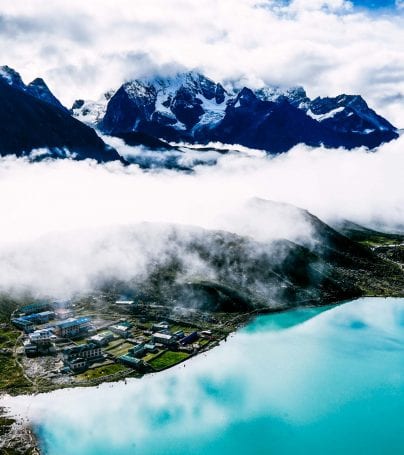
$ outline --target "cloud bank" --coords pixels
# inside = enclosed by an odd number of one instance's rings
[[[153,223],[160,226],[169,223],[208,229],[223,230],[265,242],[282,237],[304,245],[310,242],[313,234],[305,219],[291,207],[267,207],[263,210],[250,202],[254,197],[292,204],[301,207],[326,220],[344,218],[369,226],[383,226],[390,230],[404,227],[404,191],[402,186],[404,162],[404,137],[381,147],[377,152],[321,149],[298,146],[286,154],[270,158],[257,151],[249,154],[236,151],[219,157],[216,166],[196,166],[192,173],[165,170],[145,171],[134,165],[125,167],[118,163],[100,165],[90,161],[77,162],[68,160],[60,160],[30,163],[26,160],[9,157],[0,159],[0,210],[3,214],[0,234],[0,259],[1,289],[33,290],[40,293],[70,293],[88,288],[97,277],[110,276],[127,279],[144,272],[150,258],[159,256],[166,248],[167,235],[162,228],[152,230],[142,223]],[[202,271],[204,266],[189,257],[189,267]],[[135,225],[144,226],[136,234],[129,230]]]
[[[404,110],[402,101],[404,94],[404,20],[402,2],[397,2],[397,10],[373,12],[355,8],[353,3],[342,0],[295,0],[288,2],[269,0],[225,0],[218,2],[211,0],[139,0],[135,3],[129,0],[118,0],[112,3],[106,0],[98,0],[96,6],[91,2],[54,0],[38,0],[31,2],[0,0],[0,12],[1,61],[15,67],[27,81],[39,76],[44,77],[59,98],[69,106],[75,98],[97,98],[103,91],[119,86],[124,79],[161,72],[165,73],[184,68],[198,68],[216,80],[239,79],[241,84],[259,86],[265,83],[285,86],[304,85],[311,97],[347,93],[362,94],[373,107],[399,127],[404,127]]]

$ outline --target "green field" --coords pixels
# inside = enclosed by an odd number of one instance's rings
[[[205,346],[210,343],[211,340],[204,338],[202,338],[198,340],[199,345],[201,346]]]
[[[152,360],[162,352],[160,351],[157,353],[149,353],[142,357],[142,358],[144,361],[149,363]]]
[[[149,361],[149,365],[151,365],[154,369],[159,370],[165,369],[178,363],[188,358],[189,354],[181,352],[166,351],[159,356]]]
[[[13,394],[26,391],[31,388],[32,384],[26,380],[17,364],[12,356],[8,356],[0,354],[0,390],[3,390]]]
[[[8,348],[9,349],[13,348],[16,341],[20,335],[20,332],[10,327],[6,329],[0,330],[0,349],[4,348]]]
[[[127,353],[129,349],[133,346],[132,344],[127,342],[123,342],[117,346],[110,348],[110,347],[107,349],[105,351],[117,357]]]
[[[124,365],[118,364],[111,364],[102,366],[87,370],[86,372],[76,376],[77,379],[83,381],[87,381],[100,378],[106,376],[114,374],[127,369]]]
[[[31,387],[31,383],[26,380],[16,362],[11,352],[20,333],[16,330],[8,326],[6,329],[0,330],[0,349],[7,349],[9,353],[0,353],[0,390],[5,390],[11,393],[17,393],[20,391],[25,391]]]

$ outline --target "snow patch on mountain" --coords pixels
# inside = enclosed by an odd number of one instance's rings
[[[97,127],[102,120],[105,114],[107,107],[108,102],[114,94],[116,92],[114,90],[110,90],[102,95],[97,101],[89,100],[76,100],[73,104],[71,110],[71,114],[78,120],[90,126]]]
[[[306,111],[307,115],[316,120],[320,122],[321,122],[327,119],[332,118],[338,113],[344,111],[345,107],[338,107],[324,114],[315,114],[309,109]],[[352,114],[354,113],[349,113]]]
[[[202,102],[202,106],[204,113],[200,118],[199,125],[203,125],[214,124],[220,122],[224,118],[227,105],[227,101],[231,98],[227,95],[222,103],[218,103],[214,100],[209,100],[203,97],[198,97]]]

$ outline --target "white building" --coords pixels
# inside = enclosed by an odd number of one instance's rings
[[[175,343],[175,339],[172,335],[164,333],[156,332],[158,333],[154,333],[152,337],[153,343],[157,343],[165,345],[170,345],[174,343]]]

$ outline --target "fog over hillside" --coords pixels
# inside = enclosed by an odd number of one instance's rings
[[[347,219],[372,227],[398,229],[404,227],[404,193],[402,182],[404,163],[404,139],[400,138],[374,152],[314,149],[298,146],[288,153],[271,159],[257,151],[238,151],[218,157],[217,164],[210,166],[194,166],[192,173],[161,169],[145,171],[135,165],[125,166],[117,162],[101,165],[91,161],[80,162],[61,160],[31,163],[24,159],[4,158],[0,161],[0,208],[2,215],[0,258],[1,289],[30,290],[41,293],[65,294],[86,289],[98,277],[111,276],[124,279],[146,272],[145,265],[167,249],[167,231],[164,223],[177,224],[204,229],[226,231],[263,242],[284,238],[305,246],[316,240],[312,228],[300,211],[288,205],[266,205],[264,210],[256,204],[257,198],[290,204],[303,208],[324,220]],[[209,273],[194,257],[184,255],[188,268],[200,274]],[[134,225],[142,235],[127,235]]]

